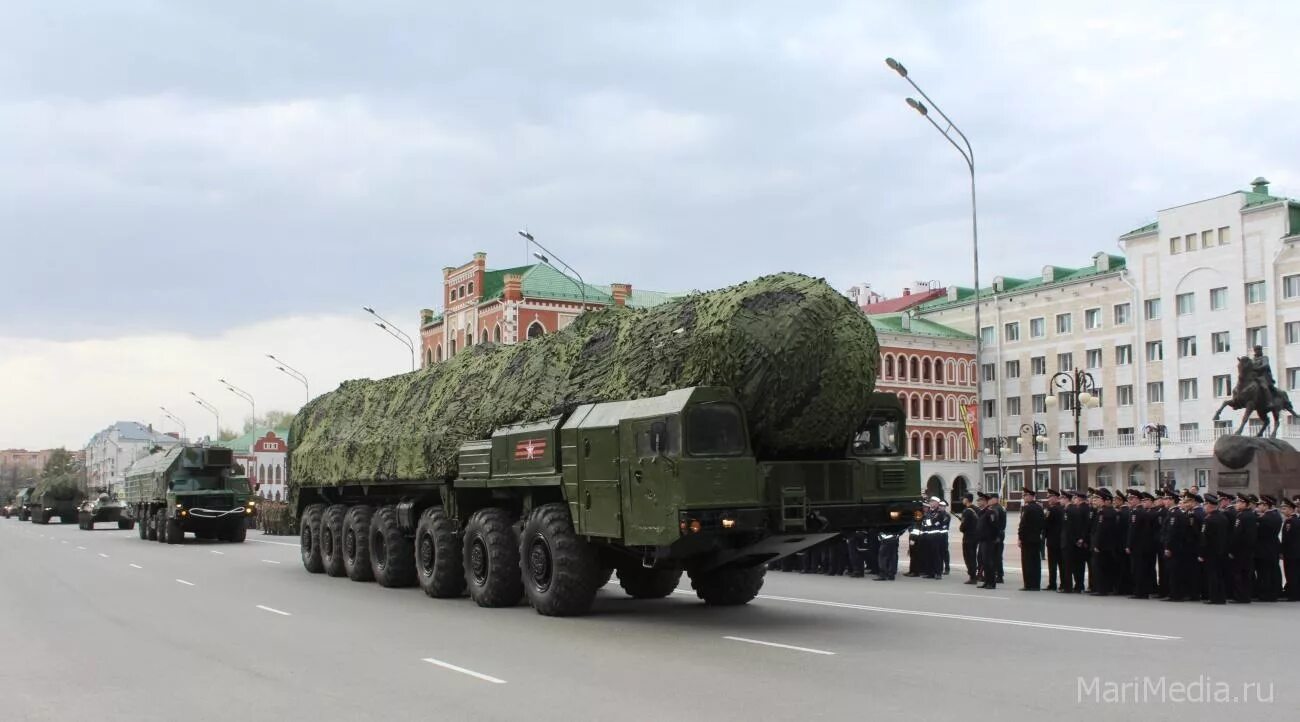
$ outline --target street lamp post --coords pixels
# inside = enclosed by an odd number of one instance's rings
[[[1004,439],[1000,436],[993,438],[993,443],[991,447],[985,449],[985,453],[995,457],[998,471],[998,481],[997,494],[1000,499],[1004,497],[1005,479],[1004,470],[1002,458],[1003,454],[1008,448]]]
[[[924,100],[924,103],[913,98],[907,98],[906,103],[932,124],[959,153],[968,167],[970,182],[974,300],[974,321],[977,365],[982,363],[983,338],[981,325],[979,255],[975,165],[973,149],[966,136],[956,125],[910,77],[907,68],[893,58],[886,58],[886,65],[910,84]],[[983,413],[982,380],[977,376],[976,386],[977,408]],[[933,109],[947,125],[946,129],[940,126],[929,113],[929,107]],[[983,477],[983,458],[978,459],[978,473]],[[953,137],[953,133],[960,139],[960,143]]]
[[[306,400],[310,401],[310,393],[308,380],[305,375],[282,360],[271,354],[266,354],[267,357],[277,363],[277,369],[298,381],[303,385],[306,393]]]
[[[166,417],[178,424],[181,428],[181,436],[183,441],[188,437],[186,425],[180,418],[173,414],[164,407],[160,406],[160,409]]]
[[[587,309],[586,285],[581,275],[573,268],[540,243],[536,241],[533,235],[527,231],[521,230],[517,233],[529,242],[542,249],[546,254],[533,252],[533,256],[547,265],[555,268],[550,259],[552,257],[577,277],[577,281],[569,280],[575,283],[580,292],[582,300],[582,313]],[[569,277],[561,272],[567,278]]]
[[[1075,369],[1069,372],[1061,371],[1053,375],[1049,386],[1069,394],[1070,406],[1074,421],[1074,443],[1066,448],[1075,455],[1076,486],[1084,481],[1081,465],[1081,456],[1088,448],[1081,438],[1081,418],[1084,407],[1095,408],[1100,402],[1092,392],[1096,390],[1095,381],[1090,373],[1080,369]],[[1045,402],[1048,407],[1055,407],[1058,403],[1055,395],[1049,395]]]
[[[213,414],[216,420],[217,432],[217,437],[219,438],[221,434],[220,416],[216,407],[200,397],[195,392],[189,391],[190,395],[194,397],[197,404],[201,406],[206,410]]]
[[[235,386],[223,378],[217,380],[233,393],[247,401],[250,405],[250,411],[254,424],[256,423],[255,402],[253,396],[247,392]]]
[[[1029,436],[1033,450],[1033,465],[1032,478],[1030,488],[1038,492],[1037,481],[1037,477],[1039,450],[1039,445],[1045,443],[1047,439],[1046,434],[1046,427],[1041,423],[1037,422],[1023,424],[1020,429],[1022,437]]]
[[[377,319],[375,325],[408,347],[411,357],[411,368],[413,372],[416,368],[414,343],[411,337],[374,311],[373,307],[363,306],[362,309]]]
[[[1162,441],[1167,433],[1167,427],[1163,424],[1152,424],[1148,423],[1143,428],[1144,433],[1155,438],[1155,456],[1157,468],[1157,474],[1155,487],[1158,491],[1163,488],[1162,463]]]

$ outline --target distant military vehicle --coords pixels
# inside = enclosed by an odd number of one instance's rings
[[[182,543],[185,532],[193,532],[198,539],[216,539],[233,542],[244,542],[247,529],[247,520],[255,511],[255,503],[247,478],[237,473],[232,450],[228,448],[202,445],[176,445],[136,461],[125,472],[126,504],[128,519],[138,524],[140,538],[172,544]]]
[[[126,505],[116,495],[101,489],[97,495],[82,502],[79,509],[78,516],[79,529],[88,530],[93,530],[95,522],[116,522],[118,529],[129,530],[134,527],[134,522],[126,513]]]
[[[10,508],[10,514],[17,517],[19,521],[28,521],[30,514],[27,508],[27,503],[34,488],[29,486],[19,489]]]
[[[60,523],[66,524],[76,522],[79,506],[85,494],[78,489],[70,489],[65,487],[44,489],[39,485],[33,489],[26,502],[26,509],[32,523],[41,524],[48,524],[52,517],[59,517]]]

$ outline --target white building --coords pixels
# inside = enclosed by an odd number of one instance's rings
[[[1250,189],[1158,211],[1155,222],[1120,236],[1124,257],[1097,253],[1091,265],[1079,268],[1048,267],[1031,280],[998,276],[980,295],[983,344],[981,363],[984,448],[1005,447],[1001,460],[1012,490],[1032,477],[1032,446],[1021,429],[1042,423],[1048,442],[1039,445],[1037,486],[1150,486],[1156,479],[1155,435],[1149,427],[1165,427],[1159,466],[1164,479],[1181,487],[1209,484],[1213,441],[1240,418],[1230,409],[1218,425],[1211,420],[1234,384],[1237,359],[1258,343],[1271,360],[1280,389],[1300,389],[1300,214],[1300,202],[1271,195],[1264,179],[1256,179]],[[1071,397],[1052,385],[1055,373],[1074,369],[1089,372],[1100,390],[1101,405],[1082,412],[1079,436],[1089,449],[1083,454],[1084,484],[1074,477],[1074,457],[1065,447],[1075,442]],[[951,288],[949,296],[918,307],[926,318],[960,329],[973,330],[973,291]],[[985,454],[986,488],[997,483],[997,455]],[[1300,426],[1286,420],[1281,436],[1300,437]],[[1060,401],[1054,408],[1044,403],[1050,394]]]
[[[283,500],[287,498],[287,429],[274,430],[263,428],[251,431],[231,440],[219,443],[232,449],[236,461],[241,465],[253,488],[260,497],[272,500]]]
[[[91,488],[106,487],[117,493],[121,493],[124,481],[123,473],[134,461],[148,455],[155,446],[169,447],[180,442],[176,437],[153,430],[152,426],[130,421],[120,421],[94,434],[85,448],[87,476]]]

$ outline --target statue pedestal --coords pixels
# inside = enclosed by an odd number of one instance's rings
[[[1230,435],[1219,438],[1214,445],[1214,460],[1210,490],[1220,493],[1269,494],[1280,497],[1289,497],[1300,492],[1300,453],[1288,442],[1276,439]]]

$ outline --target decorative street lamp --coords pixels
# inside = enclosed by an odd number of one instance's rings
[[[1005,480],[1004,469],[1002,459],[1003,452],[1009,450],[1004,438],[999,436],[992,439],[994,443],[989,447],[984,450],[986,454],[994,456],[996,460],[998,471],[998,481],[997,494],[1000,499],[1004,497]]]
[[[981,326],[978,224],[977,217],[975,163],[973,149],[964,133],[910,77],[907,68],[894,58],[886,58],[886,65],[912,86],[923,99],[924,103],[910,97],[906,99],[907,104],[933,125],[960,154],[968,167],[970,178],[974,303],[975,344],[977,364],[982,363],[983,333]],[[976,381],[977,408],[983,409],[982,381]],[[931,108],[948,126],[943,127],[929,114]],[[978,460],[979,474],[983,476],[983,457]]]
[[[1160,491],[1163,487],[1162,466],[1162,439],[1167,435],[1167,427],[1162,424],[1152,424],[1148,423],[1143,428],[1143,432],[1149,436],[1154,436],[1155,442],[1155,456],[1157,468],[1157,474],[1155,488]]]
[[[1067,446],[1067,450],[1075,455],[1076,487],[1082,483],[1086,485],[1081,466],[1081,456],[1088,448],[1087,444],[1082,443],[1081,432],[1081,418],[1084,407],[1093,408],[1099,406],[1100,402],[1092,392],[1096,390],[1096,383],[1091,374],[1081,369],[1075,369],[1071,372],[1061,371],[1053,375],[1050,386],[1068,394],[1069,407],[1074,419],[1074,443]],[[1055,407],[1058,403],[1055,395],[1049,395],[1045,401],[1048,407]]]
[[[1034,422],[1032,424],[1028,423],[1022,425],[1020,429],[1022,436],[1029,437],[1033,448],[1033,474],[1030,488],[1038,492],[1037,481],[1039,446],[1046,443],[1047,439],[1046,435],[1047,431],[1046,427],[1042,423]]]

